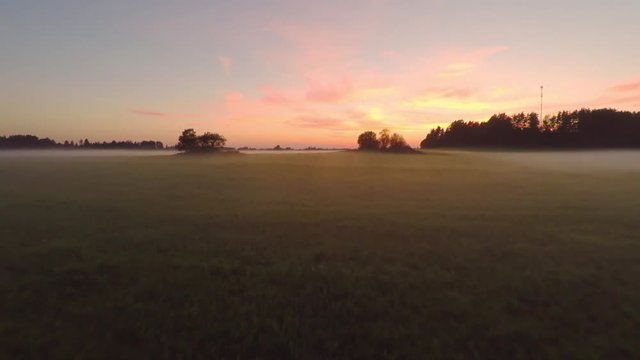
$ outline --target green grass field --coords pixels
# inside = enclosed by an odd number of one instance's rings
[[[0,158],[0,358],[137,358],[341,359],[350,358],[619,359],[640,357],[640,171],[635,168],[578,170],[530,165],[487,152],[479,153],[436,151],[420,155],[394,155],[351,153],[221,156]]]

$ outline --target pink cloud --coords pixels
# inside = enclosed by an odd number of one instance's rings
[[[262,95],[261,99],[263,103],[274,105],[284,105],[313,106],[318,103],[327,104],[333,104],[344,103],[355,99],[356,95],[362,95],[371,91],[378,91],[386,89],[388,85],[387,80],[374,76],[365,76],[357,75],[362,78],[356,81],[347,76],[343,76],[338,79],[325,76],[315,75],[311,76],[305,76],[306,80],[306,84],[297,85],[283,90],[272,87],[264,84],[260,89]]]
[[[456,77],[465,75],[480,65],[485,60],[495,55],[508,50],[508,47],[504,46],[491,46],[461,53],[459,52],[453,52],[445,55],[445,57],[449,59],[446,64],[445,69],[440,72],[439,75],[445,77]]]
[[[635,94],[637,95],[633,95],[624,97],[617,98],[613,100],[613,103],[618,104],[623,104],[635,106],[637,108],[639,107],[640,101],[640,94]]]
[[[299,116],[292,120],[287,121],[288,124],[300,127],[311,128],[316,128],[338,130],[343,130],[350,129],[344,123],[344,121],[339,119],[328,117],[304,116]]]
[[[157,111],[149,110],[133,109],[129,109],[129,112],[141,116],[152,117],[172,119],[200,119],[205,117],[203,115],[191,114],[186,114],[166,113]]]
[[[232,59],[226,56],[222,55],[218,57],[219,62],[223,69],[226,74],[228,74],[232,65]]]
[[[440,76],[447,77],[455,77],[462,76],[466,74],[473,69],[477,65],[470,63],[453,63],[447,65],[445,69],[439,73]]]
[[[467,88],[432,88],[434,89],[429,89],[425,92],[435,95],[441,98],[455,98],[466,99],[471,97],[477,94],[477,92]]]
[[[349,97],[353,92],[353,84],[348,79],[342,79],[341,81],[334,83],[329,82],[321,83],[314,83],[306,90],[305,99],[309,101],[320,102],[339,102]]]
[[[244,101],[246,99],[245,98],[244,94],[240,92],[235,91],[228,93],[225,97],[225,103],[228,105],[236,105]]]
[[[149,116],[163,117],[167,117],[169,115],[168,114],[160,112],[143,110],[130,109],[130,112],[140,115]]]
[[[602,95],[589,102],[589,106],[603,107],[618,106],[627,109],[637,110],[640,105],[640,80],[631,81],[617,84],[608,88]]]
[[[632,94],[634,95],[616,96],[604,96],[599,98],[592,102],[592,105],[597,106],[605,106],[605,107],[614,105],[619,106],[623,106],[637,109],[640,105],[640,94]]]
[[[469,53],[468,55],[471,60],[481,60],[492,56],[497,54],[508,50],[509,48],[506,46],[493,46],[491,47],[487,47],[479,49],[476,50]]]
[[[612,87],[611,86],[611,90],[618,92],[627,92],[640,91],[640,81],[633,81],[635,82],[630,82],[616,85]]]
[[[369,113],[351,108],[342,108],[326,116],[320,112],[316,112],[312,111],[306,114],[296,116],[292,119],[285,122],[289,125],[304,128],[335,131],[333,133],[350,134],[356,134],[362,131],[369,130],[378,130],[384,128],[392,128],[394,124],[383,121],[372,119]]]
[[[261,88],[262,94],[263,92],[262,101],[265,103],[275,105],[287,105],[291,103],[292,99],[284,93],[269,86],[262,86]]]

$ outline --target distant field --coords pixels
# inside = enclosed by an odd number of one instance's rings
[[[640,152],[581,153],[576,160],[571,153],[430,151],[422,155],[342,153],[277,155],[113,157],[0,157],[0,358],[280,358],[335,358],[640,359]],[[616,166],[601,166],[615,160]]]

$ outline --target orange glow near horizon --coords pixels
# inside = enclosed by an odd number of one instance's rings
[[[416,146],[430,129],[457,120],[486,120],[494,113],[539,112],[539,85],[545,84],[545,113],[598,106],[640,111],[640,71],[635,63],[640,54],[621,34],[640,33],[638,22],[620,20],[640,8],[632,3],[624,14],[604,18],[599,4],[590,4],[571,11],[598,15],[607,29],[571,23],[572,32],[562,31],[567,17],[548,13],[544,4],[525,11],[511,2],[492,6],[464,0],[469,14],[482,11],[487,19],[457,13],[458,5],[435,1],[409,0],[403,7],[386,0],[361,0],[314,2],[277,0],[269,11],[243,2],[198,6],[190,1],[161,8],[157,7],[121,18],[107,12],[102,23],[87,18],[87,36],[97,42],[95,46],[73,40],[77,29],[52,15],[48,25],[57,38],[48,40],[60,51],[45,51],[46,34],[37,32],[9,36],[7,52],[13,55],[0,68],[7,78],[3,85],[7,95],[1,98],[0,134],[29,133],[59,140],[86,138],[93,140],[156,139],[172,145],[184,128],[223,133],[231,146],[353,147],[360,131],[388,128],[404,135],[411,144]],[[546,14],[547,28],[531,23],[534,13]],[[7,26],[19,28],[26,20],[17,15]],[[16,15],[39,10],[16,4]],[[101,27],[105,23],[119,24],[115,36],[115,28]],[[49,5],[40,4],[42,15]]]

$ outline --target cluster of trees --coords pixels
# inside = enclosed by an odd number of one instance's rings
[[[139,142],[125,141],[97,142],[92,143],[85,139],[85,140],[80,147],[86,148],[97,149],[140,149],[147,150],[164,149],[164,144],[159,141],[143,141]]]
[[[367,131],[359,135],[357,142],[360,150],[397,152],[412,152],[413,150],[406,142],[402,135],[395,133],[391,134],[389,129],[384,129],[377,134],[372,131]]]
[[[3,136],[0,136],[0,148],[5,149],[33,148],[51,148],[61,146],[53,140],[46,138],[41,139],[36,136],[30,135],[12,135],[7,137]]]
[[[47,149],[54,148],[73,149],[77,148],[98,149],[142,149],[147,150],[164,149],[164,143],[157,141],[144,141],[140,142],[126,141],[96,142],[91,143],[88,139],[80,140],[77,142],[67,140],[62,143],[59,143],[49,138],[39,138],[33,135],[12,135],[10,136],[0,136],[0,149]]]
[[[188,152],[205,152],[223,150],[226,143],[226,137],[216,133],[206,132],[202,135],[197,135],[196,131],[190,128],[183,131],[179,137],[179,141],[176,147],[178,150]]]
[[[570,112],[562,111],[552,116],[547,116],[541,123],[536,113],[525,114],[521,113],[512,115],[502,114],[493,115],[487,122],[478,122],[458,120],[453,122],[445,129],[438,127],[432,130],[420,144],[420,148],[480,146],[535,147],[580,147],[584,148],[623,147],[640,147],[640,112],[619,111],[614,109],[583,109]]]

